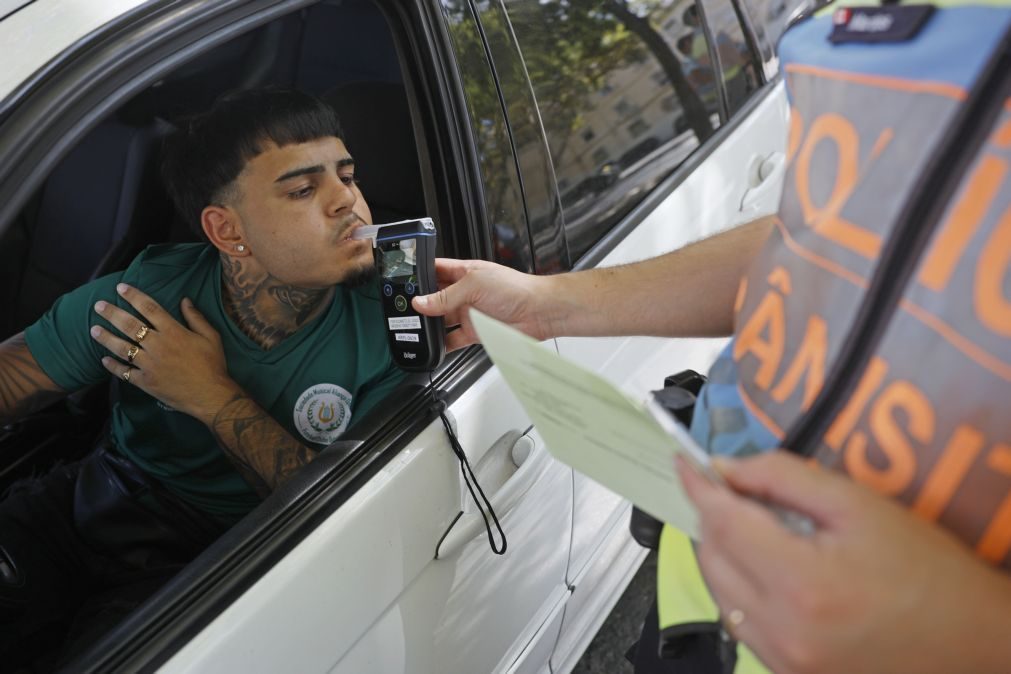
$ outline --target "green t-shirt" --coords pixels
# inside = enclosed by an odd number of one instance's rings
[[[375,288],[350,290],[339,285],[329,309],[270,350],[263,350],[237,328],[224,312],[221,294],[221,264],[217,250],[206,244],[152,246],[139,255],[125,271],[100,278],[61,297],[41,319],[24,331],[27,345],[45,374],[68,392],[105,380],[110,376],[99,360],[109,352],[90,337],[89,328],[96,323],[115,331],[92,307],[100,299],[137,314],[114,290],[120,281],[146,292],[183,325],[179,304],[187,296],[220,334],[230,376],[292,436],[312,448],[324,449],[346,429],[352,416],[362,414],[388,394],[405,376],[392,362],[386,342],[381,306]],[[206,512],[225,517],[245,514],[261,501],[219,447],[209,429],[194,418],[170,408],[134,386],[119,383],[120,396],[112,411],[111,436],[118,450],[179,497]]]

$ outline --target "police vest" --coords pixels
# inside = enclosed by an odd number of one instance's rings
[[[1011,242],[1011,3],[997,2],[939,6],[915,31],[886,10],[879,13],[839,7],[793,27],[778,48],[791,102],[787,173],[777,226],[742,282],[735,307],[735,337],[713,385],[733,390],[732,400],[720,399],[718,407],[740,407],[738,416],[707,408],[706,435],[714,440],[753,424],[763,438],[757,447],[782,446],[843,472],[949,530],[989,563],[1011,570]],[[713,604],[685,602],[686,583],[702,583],[687,545],[665,532],[658,569],[661,627],[716,619]],[[734,428],[720,428],[721,419],[732,420]]]

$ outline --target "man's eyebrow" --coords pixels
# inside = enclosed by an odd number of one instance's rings
[[[276,179],[274,183],[279,183],[297,177],[304,175],[320,173],[324,171],[325,167],[321,164],[297,168],[286,172]],[[349,156],[341,159],[336,162],[336,167],[338,170],[345,167],[355,165],[355,160]]]
[[[279,183],[300,176],[310,174],[320,173],[325,170],[323,164],[317,164],[317,165],[302,167],[294,169],[284,173],[275,180],[275,183]]]

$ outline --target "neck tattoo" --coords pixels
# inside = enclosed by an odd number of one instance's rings
[[[265,350],[270,350],[320,312],[333,289],[305,289],[282,283],[270,274],[251,274],[238,259],[222,255],[222,280],[223,302],[226,313],[244,334]]]

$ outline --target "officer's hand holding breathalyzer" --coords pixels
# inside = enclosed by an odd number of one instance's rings
[[[417,312],[411,304],[411,298],[436,291],[435,258],[436,229],[430,217],[378,225],[361,226],[354,232],[354,239],[372,239],[379,278],[379,287],[390,351],[395,362],[400,368],[410,371],[430,371],[440,364],[445,354],[444,335],[444,322],[441,317],[429,316]]]
[[[422,315],[443,317],[449,327],[460,326],[446,335],[446,350],[451,351],[477,343],[478,339],[470,321],[469,310],[474,308],[539,340],[547,339],[558,334],[558,324],[561,314],[554,305],[561,295],[551,287],[560,277],[529,275],[488,261],[439,258],[434,261],[439,292],[415,297],[413,307]]]

